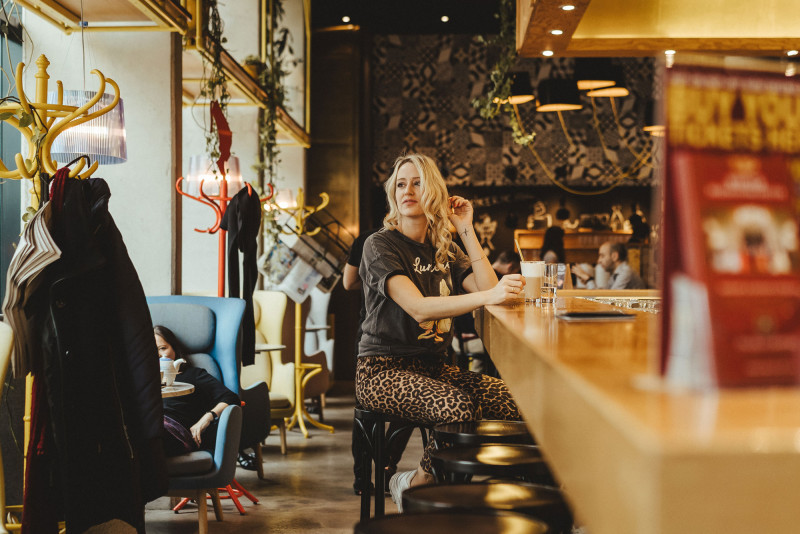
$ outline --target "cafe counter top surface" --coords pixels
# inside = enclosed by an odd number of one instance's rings
[[[589,534],[678,533],[800,532],[800,389],[780,388],[690,392],[667,391],[655,374],[660,315],[636,310],[634,321],[566,322],[555,317],[562,312],[614,309],[609,305],[574,297],[558,297],[555,306],[544,307],[528,305],[489,306],[477,312],[476,324],[489,354],[516,399],[524,417]]]

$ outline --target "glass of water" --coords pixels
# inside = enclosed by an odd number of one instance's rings
[[[558,264],[544,264],[543,271],[540,294],[542,304],[555,302],[556,295],[558,284]]]

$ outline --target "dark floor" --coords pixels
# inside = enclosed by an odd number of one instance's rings
[[[327,402],[324,421],[336,427],[334,434],[310,426],[310,434],[307,440],[297,428],[288,433],[288,455],[280,455],[278,432],[274,431],[267,440],[267,445],[263,448],[265,480],[258,480],[256,473],[237,468],[236,479],[260,500],[258,504],[253,504],[245,498],[241,499],[247,515],[240,515],[230,500],[223,500],[224,521],[217,523],[209,503],[209,534],[224,533],[249,534],[307,533],[312,532],[316,534],[352,533],[354,524],[359,520],[360,498],[352,492],[353,479],[351,445],[354,403],[351,384],[337,383]],[[192,503],[177,515],[169,509],[169,498],[163,498],[148,504],[146,514],[146,525],[148,534],[186,534],[197,532],[197,509]],[[421,440],[416,430],[398,470],[414,469],[422,455]],[[388,497],[386,503],[387,512],[396,512],[394,505]]]

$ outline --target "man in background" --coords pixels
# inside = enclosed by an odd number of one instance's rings
[[[627,247],[622,243],[615,243],[605,242],[599,247],[598,265],[611,274],[605,284],[595,284],[594,273],[577,265],[573,267],[573,271],[586,289],[644,289],[645,285],[641,277],[629,265],[627,261]]]
[[[497,258],[492,265],[492,267],[495,271],[498,277],[498,279],[507,274],[516,274],[520,273],[520,259],[517,254],[515,254],[513,250],[506,249],[506,250],[501,251]]]

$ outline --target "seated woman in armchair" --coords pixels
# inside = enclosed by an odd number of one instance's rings
[[[228,405],[238,405],[240,401],[237,395],[203,369],[185,364],[180,369],[176,379],[194,386],[194,391],[191,395],[163,398],[164,422],[165,431],[163,439],[166,456],[176,456],[200,449],[213,451],[215,444],[218,418]],[[186,350],[172,331],[163,326],[155,326],[154,331],[159,357],[173,360],[186,356]]]

